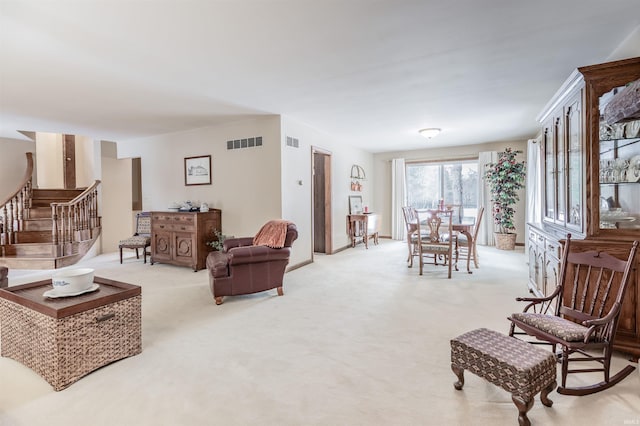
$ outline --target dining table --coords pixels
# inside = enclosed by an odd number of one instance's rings
[[[474,223],[466,222],[461,223],[452,224],[452,229],[454,232],[458,232],[462,234],[467,238],[468,246],[468,250],[475,250],[475,246],[473,243],[473,238],[472,234]],[[466,263],[468,273],[471,274],[472,272],[470,268],[470,262],[471,256],[469,252]],[[475,251],[474,253],[474,259],[478,258],[477,257]]]

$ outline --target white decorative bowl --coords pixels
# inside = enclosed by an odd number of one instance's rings
[[[93,285],[94,273],[94,269],[88,268],[77,268],[79,269],[74,269],[63,271],[53,274],[52,279],[53,288],[57,294],[69,294],[78,293],[89,289]]]

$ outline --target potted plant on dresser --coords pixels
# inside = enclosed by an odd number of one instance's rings
[[[213,231],[215,238],[214,240],[207,241],[206,244],[211,247],[215,250],[220,252],[224,251],[224,241],[228,238],[234,238],[233,236],[229,236],[221,233],[219,230],[216,229]]]
[[[498,162],[487,164],[487,169],[484,176],[489,186],[491,195],[492,211],[495,228],[494,232],[496,247],[503,250],[513,250],[515,246],[516,235],[515,231],[514,218],[515,211],[514,206],[519,199],[518,190],[524,187],[525,173],[525,162],[516,160],[517,155],[523,151],[514,151],[510,148],[506,148],[505,151],[498,154]]]

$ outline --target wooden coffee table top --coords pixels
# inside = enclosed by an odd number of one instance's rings
[[[140,286],[125,283],[94,276],[94,282],[100,285],[99,290],[76,296],[56,298],[47,298],[42,293],[53,289],[51,279],[0,289],[0,298],[8,300],[54,318],[58,319],[140,295],[141,291]]]

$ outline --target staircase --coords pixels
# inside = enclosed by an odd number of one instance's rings
[[[75,264],[86,254],[95,242],[101,231],[100,218],[97,214],[97,191],[100,181],[96,181],[91,187],[76,189],[41,189],[31,188],[32,160],[29,152],[27,158],[27,172],[19,190],[0,206],[0,266],[6,266],[12,269],[54,269]]]

